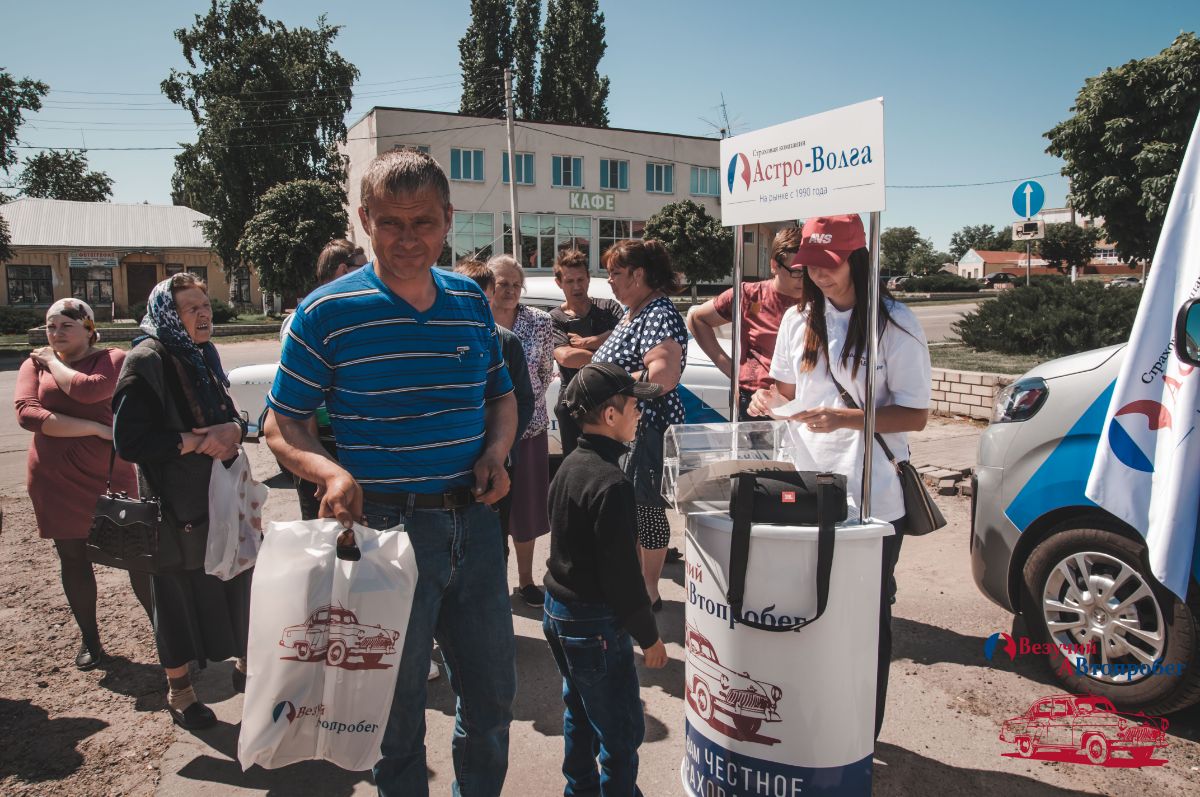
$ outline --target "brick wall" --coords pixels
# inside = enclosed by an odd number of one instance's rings
[[[997,374],[935,368],[931,370],[932,386],[932,413],[942,415],[962,415],[985,420],[990,418],[995,395],[1003,387],[1014,381],[1016,377]]]

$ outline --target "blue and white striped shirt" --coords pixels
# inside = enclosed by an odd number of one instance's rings
[[[473,484],[473,465],[482,453],[485,439],[485,403],[508,394],[513,388],[503,358],[487,299],[472,280],[437,268],[431,270],[438,295],[430,309],[420,313],[383,284],[371,263],[314,291],[299,306],[283,344],[281,362],[268,401],[273,410],[290,418],[307,418],[322,403],[327,404],[341,463],[367,491],[433,493]]]

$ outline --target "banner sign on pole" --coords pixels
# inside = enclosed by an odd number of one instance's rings
[[[878,98],[725,139],[720,142],[722,222],[723,226],[748,225],[819,216],[882,211],[885,207],[883,100]]]

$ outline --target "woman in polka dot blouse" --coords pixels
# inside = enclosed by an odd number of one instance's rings
[[[641,403],[642,416],[637,436],[626,464],[626,473],[634,484],[638,511],[639,549],[647,590],[656,611],[662,607],[658,586],[670,535],[661,489],[664,433],[669,425],[684,423],[684,411],[677,389],[685,363],[688,338],[684,320],[667,296],[681,287],[680,275],[673,270],[667,251],[659,241],[634,239],[616,243],[604,253],[602,261],[615,297],[629,310],[593,358],[593,362],[614,362],[634,376],[669,388],[663,396]]]

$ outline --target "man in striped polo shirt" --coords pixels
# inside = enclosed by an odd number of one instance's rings
[[[281,364],[268,400],[277,421],[267,442],[284,467],[319,486],[322,517],[335,517],[348,528],[356,518],[379,530],[404,522],[417,558],[418,580],[382,752],[374,773],[380,796],[424,797],[428,790],[424,737],[427,672],[435,636],[460,701],[452,750],[458,791],[464,797],[499,795],[506,775],[511,704],[515,693],[515,650],[501,532],[492,505],[510,489],[504,463],[516,431],[516,405],[488,303],[473,280],[432,267],[441,251],[452,217],[447,177],[433,158],[413,150],[393,150],[373,159],[362,179],[360,217],[375,252],[375,261],[312,292],[298,308],[282,350]],[[339,462],[329,457],[304,421],[324,401],[337,442]]]

